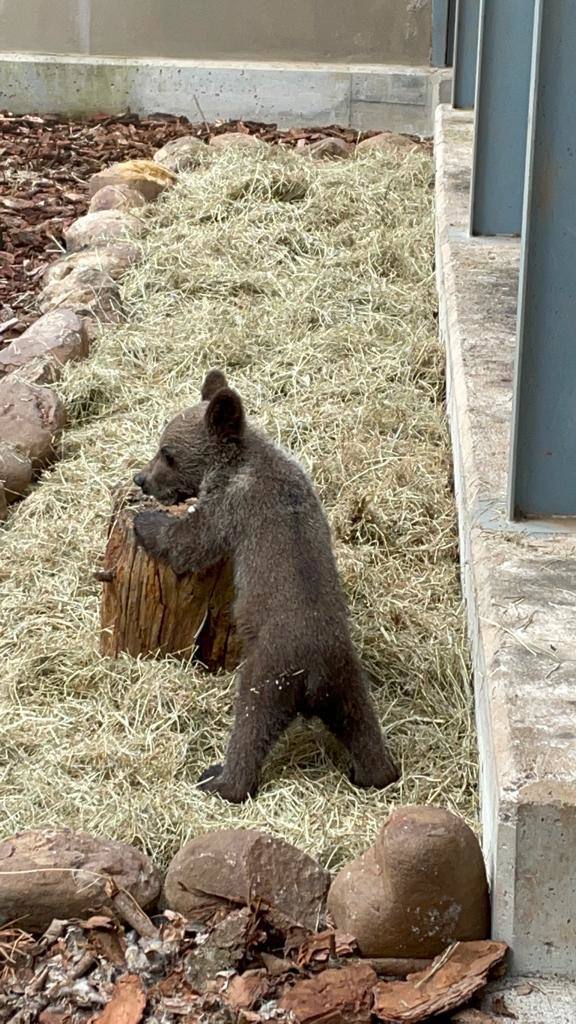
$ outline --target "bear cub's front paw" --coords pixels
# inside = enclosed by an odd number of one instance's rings
[[[148,552],[154,554],[161,554],[161,544],[162,530],[166,522],[169,518],[166,513],[152,510],[145,510],[135,515],[133,523],[134,533],[138,544]]]

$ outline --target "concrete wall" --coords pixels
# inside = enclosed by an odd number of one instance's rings
[[[432,0],[0,0],[0,51],[214,60],[293,61],[420,65],[430,63]]]

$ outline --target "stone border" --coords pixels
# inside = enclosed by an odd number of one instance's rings
[[[509,523],[506,502],[519,259],[519,240],[500,238],[471,238],[468,231],[473,132],[473,114],[439,107],[436,126],[437,270],[441,332],[447,354],[447,401],[453,448],[456,501],[459,518],[462,582],[467,607],[474,676],[480,765],[483,842],[492,889],[493,935],[513,947],[513,970],[519,973],[560,974],[576,980],[576,885],[573,866],[576,843],[576,765],[574,619],[575,612],[576,538],[571,523]]]
[[[389,130],[431,137],[436,104],[448,101],[452,71],[420,66],[286,62],[239,62],[120,58],[10,53],[0,55],[0,105],[16,113],[38,112],[88,116],[100,113],[121,114],[128,109],[141,115],[162,112],[210,121],[246,120],[277,123],[279,127],[337,125],[363,130]]]
[[[88,183],[90,202],[87,213],[73,222],[65,232],[67,254],[50,265],[45,272],[38,305],[43,315],[0,353],[0,521],[6,518],[9,505],[25,496],[33,480],[57,458],[57,445],[65,425],[65,406],[54,389],[48,386],[57,382],[66,363],[86,358],[97,323],[113,323],[121,319],[119,280],[139,256],[138,246],[128,239],[141,236],[145,227],[137,212],[177,181],[178,172],[199,166],[207,145],[194,136],[185,136],[169,142],[150,159],[122,162],[93,175]],[[406,136],[383,132],[354,146],[337,137],[326,137],[302,148],[301,153],[316,159],[345,158],[372,149],[410,150],[418,144]],[[210,148],[219,152],[231,147],[268,145],[249,133],[230,132],[211,137]]]

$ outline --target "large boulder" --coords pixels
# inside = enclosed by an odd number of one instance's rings
[[[140,257],[140,249],[136,243],[129,241],[116,241],[105,245],[73,253],[62,258],[49,265],[44,274],[42,280],[44,288],[64,280],[72,271],[90,269],[104,272],[115,280],[121,277]]]
[[[342,868],[335,878],[328,897],[328,908],[338,928],[354,935],[363,956],[425,958],[439,955],[451,942],[484,939],[489,936],[489,896],[483,857],[477,838],[464,821],[446,810],[434,807],[403,807],[394,811],[383,827],[373,848],[356,860]]]
[[[126,185],[140,193],[146,201],[153,201],[162,192],[177,180],[177,176],[171,171],[152,160],[142,159],[137,159],[114,164],[109,168],[95,174],[89,179],[89,194],[91,198],[103,187],[111,185]]]
[[[205,143],[194,136],[185,136],[170,141],[153,155],[154,161],[173,172],[192,170],[205,163],[209,156],[209,150]]]
[[[160,888],[160,876],[148,858],[136,848],[123,843],[65,830],[50,830],[46,829],[21,833],[0,843],[0,927],[9,921],[17,921],[19,927],[34,932],[43,931],[54,918],[65,919],[85,916],[102,911],[113,912],[111,897],[114,887],[127,891],[141,907],[146,907],[157,898]]]
[[[140,208],[146,205],[146,201],[141,193],[128,185],[117,184],[115,185],[107,185],[97,191],[93,196],[89,204],[89,213],[114,209],[127,210]]]
[[[47,313],[41,317],[17,338],[12,341],[0,354],[0,376],[26,365],[38,359],[48,362],[53,370],[52,379],[57,377],[59,368],[67,362],[79,360],[87,356],[89,349],[89,339],[85,324],[72,309],[68,308]],[[45,379],[51,379],[49,373]]]
[[[77,219],[65,230],[64,235],[67,251],[73,252],[104,245],[110,242],[126,239],[130,236],[137,237],[143,232],[144,226],[142,221],[137,217],[125,211],[117,210],[106,210],[98,212],[89,213]]]
[[[9,504],[17,500],[25,494],[33,479],[33,467],[30,458],[16,445],[0,443],[0,480],[6,500]]]
[[[65,409],[57,394],[50,388],[38,386],[18,378],[13,373],[0,381],[0,447],[11,446],[24,454],[31,461],[33,473],[49,464],[55,457],[55,446],[65,423]]]
[[[171,862],[165,878],[163,898],[167,907],[193,920],[206,922],[217,916],[218,911],[250,905],[254,901],[271,907],[295,924],[314,930],[324,906],[331,876],[311,857],[282,840],[266,833],[249,830],[220,830],[198,837],[184,846]]]

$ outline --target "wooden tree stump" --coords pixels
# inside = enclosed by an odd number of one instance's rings
[[[234,592],[232,565],[226,561],[200,573],[177,577],[170,567],[156,560],[136,544],[132,525],[135,514],[146,508],[159,508],[158,503],[130,487],[120,487],[116,491],[103,565],[95,574],[102,583],[100,652],[106,656],[116,657],[123,651],[135,656],[169,654],[188,659],[192,657],[212,671],[219,669],[233,670],[240,662],[241,650],[231,614]],[[186,504],[163,509],[176,517],[189,513]]]

